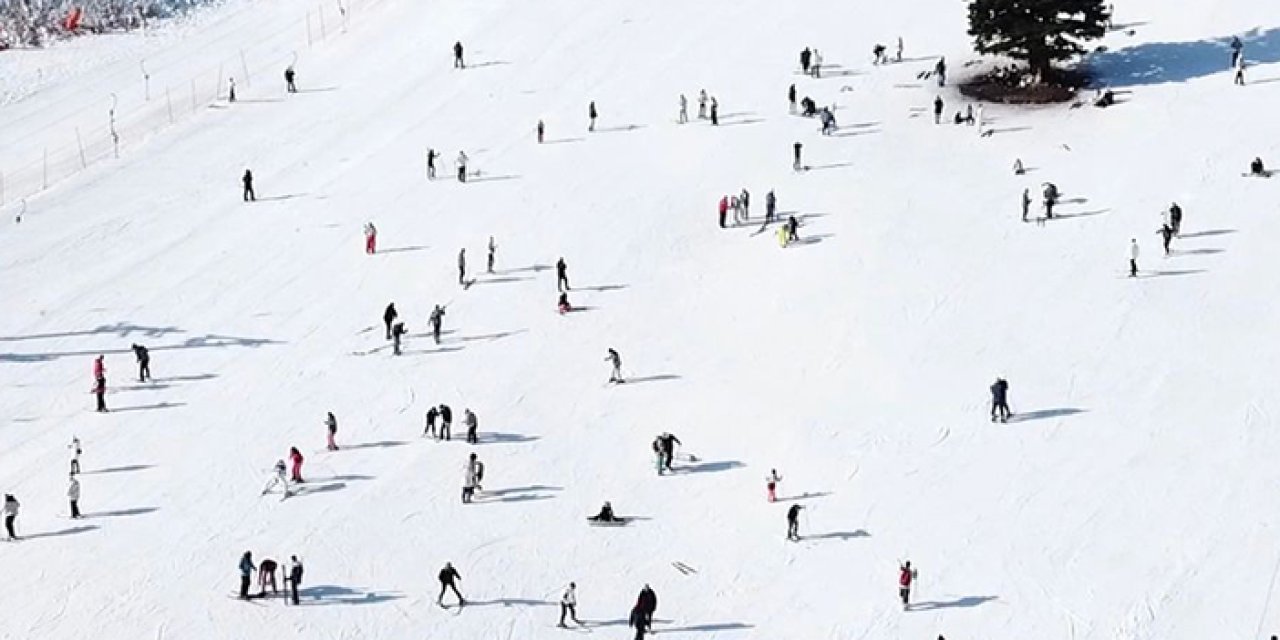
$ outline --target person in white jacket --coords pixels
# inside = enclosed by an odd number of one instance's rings
[[[563,594],[560,601],[561,609],[560,619],[557,626],[566,627],[565,620],[566,614],[572,619],[574,623],[579,625],[583,624],[576,618],[576,584],[571,582]]]
[[[14,524],[19,512],[20,504],[12,494],[5,494],[3,509],[5,529],[10,540],[17,540],[18,538],[15,531]]]
[[[67,493],[70,505],[70,517],[73,519],[79,519],[81,516],[78,505],[81,495],[81,484],[73,473],[70,477]]]
[[[71,443],[68,448],[72,449],[72,457],[70,465],[71,473],[73,475],[80,473],[80,456],[82,452],[81,442],[77,436],[73,436]]]
[[[1136,239],[1131,239],[1131,244],[1129,250],[1129,260],[1130,270],[1129,277],[1137,277],[1138,271],[1137,261],[1140,254],[1139,246]]]

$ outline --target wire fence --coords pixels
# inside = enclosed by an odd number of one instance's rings
[[[6,134],[6,145],[14,149],[0,160],[0,207],[15,205],[99,163],[120,158],[163,130],[190,119],[216,103],[227,101],[233,88],[241,96],[260,93],[253,88],[270,86],[284,93],[284,70],[297,63],[299,50],[309,49],[346,33],[354,16],[380,0],[333,0],[305,11],[305,15],[287,24],[261,25],[259,37],[237,39],[254,42],[251,46],[228,48],[219,60],[184,79],[154,82],[145,60],[139,60],[137,79],[143,90],[119,91],[104,95],[100,105],[91,105],[31,131],[18,126]]]

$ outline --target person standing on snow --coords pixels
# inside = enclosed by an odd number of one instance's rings
[[[787,512],[787,525],[788,523],[787,538],[790,541],[800,541],[801,538],[798,532],[799,522],[799,515],[803,506],[797,503],[792,505]]]
[[[746,222],[750,221],[749,214],[750,195],[747,189],[743,188],[739,196],[739,200],[743,221]]]
[[[545,126],[544,121],[540,119],[537,124],[536,129],[536,137],[539,144],[544,144]]]
[[[1009,385],[1007,381],[998,377],[995,382],[991,385],[990,390],[992,396],[991,407],[991,421],[995,423],[998,419],[1001,423],[1006,423],[1011,414],[1008,406],[1007,397]]]
[[[909,608],[910,591],[913,582],[917,576],[917,572],[912,568],[910,560],[900,565],[899,586],[899,595],[903,604],[904,610]]]
[[[1180,236],[1180,231],[1183,214],[1181,207],[1175,202],[1173,202],[1169,210],[1169,222],[1175,236]]]
[[[239,598],[245,600],[249,599],[249,590],[252,572],[256,570],[250,551],[245,551],[238,565],[240,576],[240,581]]]
[[[945,57],[940,57],[935,66],[934,73],[937,77],[937,86],[941,87],[945,86],[946,68]]]
[[[270,558],[266,558],[261,561],[258,566],[259,585],[260,589],[259,593],[257,597],[261,598],[266,596],[268,584],[271,588],[273,595],[279,595],[275,573],[278,567],[278,563]]]
[[[327,416],[324,423],[325,423],[327,434],[327,449],[330,451],[334,451],[338,450],[335,440],[337,429],[337,423],[335,415],[331,412],[327,412]]]
[[[456,161],[457,173],[457,178],[459,182],[466,182],[468,158],[464,151],[460,150]]]
[[[228,103],[236,103],[236,84],[234,78],[229,78],[229,86]]]
[[[451,408],[446,404],[442,403],[439,408],[441,420],[441,428],[440,435],[443,440],[451,440],[451,434],[452,412]]]
[[[567,276],[567,266],[563,257],[560,257],[556,263],[557,281],[557,285],[558,291],[562,292],[571,290]]]
[[[437,418],[439,415],[438,407],[430,406],[425,415],[425,426],[423,434],[423,438],[430,434],[433,438],[437,436],[435,423]]]
[[[902,37],[898,36],[897,40],[896,53],[895,58],[895,62],[901,62],[903,57],[904,45]]]
[[[1138,272],[1137,260],[1140,253],[1139,246],[1135,239],[1131,239],[1131,244],[1129,250],[1129,260],[1130,270],[1129,277],[1137,278]]]
[[[718,100],[713,96],[710,100],[710,118],[712,126],[718,126],[719,123],[718,118]]]
[[[608,348],[605,360],[612,365],[612,371],[609,383],[623,383],[624,381],[621,370],[621,361],[619,353],[612,348]]]
[[[466,265],[465,248],[461,248],[458,257],[458,279],[459,285],[465,286],[466,282],[465,273],[466,275]]]
[[[93,376],[95,380],[105,378],[105,356],[101,354],[95,358],[92,366]]]
[[[71,474],[67,491],[67,496],[70,506],[70,516],[73,520],[81,518],[81,514],[78,505],[81,495],[81,488],[80,483],[74,474]]]
[[[770,475],[766,477],[766,485],[768,502],[772,503],[777,501],[776,492],[777,484],[783,479],[777,474],[776,469],[771,469]]]
[[[69,447],[73,452],[73,456],[70,465],[70,473],[73,475],[80,473],[80,457],[82,453],[81,441],[78,437],[74,436]]]
[[[474,454],[472,454],[473,458],[471,462],[464,473],[464,483],[461,494],[461,502],[464,504],[471,504],[474,494],[479,484],[479,478],[476,476]]]
[[[434,180],[436,177],[436,168],[435,161],[441,155],[432,148],[428,148],[427,153],[427,174],[429,180]]]
[[[793,145],[793,170],[798,171],[802,170],[802,143],[797,141]]]
[[[588,116],[589,114],[589,132],[594,132],[596,120],[598,116],[598,112],[594,101],[591,101],[589,105]]]
[[[665,432],[658,437],[661,452],[662,466],[668,471],[674,471],[672,467],[675,447],[678,444],[682,445],[682,442],[673,434]]]
[[[453,64],[454,68],[464,69],[465,65],[463,55],[463,46],[460,41],[457,41],[453,47],[454,60]]]
[[[699,95],[699,106],[698,119],[706,119],[706,110],[708,99],[707,93],[705,89],[701,89]]]
[[[11,494],[5,494],[2,512],[4,516],[4,523],[6,532],[10,541],[18,540],[15,530],[15,522],[20,510],[20,502]]]
[[[770,190],[766,196],[766,213],[765,222],[766,224],[773,221],[776,215],[776,196],[773,190]]]
[[[806,75],[808,75],[809,71],[812,53],[808,47],[807,47],[800,52],[800,63],[802,68],[802,72]]]
[[[1237,60],[1235,68],[1234,84],[1240,86],[1245,86],[1245,79],[1244,75],[1246,66],[1246,63],[1242,55]]]
[[[688,119],[687,110],[688,105],[686,96],[682,93],[679,97],[679,103],[678,124],[686,124]]]
[[[300,451],[295,447],[291,447],[289,457],[292,466],[291,473],[291,481],[297,483],[304,483],[301,473],[304,458]]]
[[[1028,220],[1029,210],[1032,200],[1029,194],[1029,187],[1024,189],[1021,200],[1022,221],[1027,222]]]
[[[149,366],[150,359],[148,349],[144,346],[132,343],[131,348],[135,354],[135,357],[139,367],[139,382],[144,382],[151,379],[151,374]]]
[[[383,318],[386,331],[386,339],[391,340],[391,333],[392,323],[399,317],[393,301],[384,310]]]
[[[404,336],[408,333],[403,322],[396,322],[392,329],[393,355],[397,356],[402,354],[402,341]]]
[[[250,169],[246,169],[242,177],[243,190],[242,195],[244,201],[256,201],[256,198],[253,185],[253,176]]]
[[[935,97],[935,100],[933,104],[933,109],[935,120],[935,124],[940,124],[940,120],[944,109],[944,102],[940,95]]]
[[[287,569],[286,578],[289,587],[291,600],[293,605],[299,605],[299,599],[298,591],[303,580],[304,568],[303,564],[296,555],[292,555],[290,559],[290,564]]]
[[[796,87],[793,82],[789,87],[788,91],[789,113],[791,114],[795,114],[797,109],[797,98]]]
[[[471,444],[478,444],[478,421],[476,415],[467,407],[464,411],[464,425],[466,428],[466,441]]]
[[[813,51],[811,68],[812,74],[815,79],[820,78],[820,71],[823,59],[816,47]]]
[[[438,579],[441,585],[441,590],[437,600],[437,605],[444,607],[443,598],[447,589],[452,589],[459,602],[459,606],[465,605],[466,601],[458,589],[456,582],[461,580],[461,576],[451,564],[447,562],[443,569],[438,573]]]
[[[488,244],[487,263],[487,273],[492,274],[494,273],[495,262],[496,258],[496,244],[493,236],[490,236]]]
[[[96,412],[108,412],[108,409],[105,403],[106,383],[105,377],[98,377],[95,381],[93,389],[96,399]]]
[[[656,612],[657,602],[656,594],[648,584],[645,584],[638,596],[637,602],[637,606],[643,616],[644,625],[646,631],[652,630],[653,616]]]
[[[297,93],[297,89],[295,83],[296,73],[293,66],[289,65],[284,72],[284,78],[286,81],[286,89],[288,93]]]
[[[431,327],[435,344],[439,344],[440,340],[442,321],[445,311],[440,305],[436,305],[429,316],[429,323]]]
[[[560,599],[561,611],[558,627],[566,627],[565,620],[567,614],[575,623],[579,625],[583,624],[576,618],[576,606],[577,602],[576,595],[576,584],[571,581]]]
[[[1044,183],[1043,200],[1045,216],[1048,220],[1053,218],[1053,209],[1056,204],[1060,194],[1055,184],[1046,182]]]
[[[371,255],[376,253],[376,248],[377,230],[373,223],[370,221],[363,226],[363,231],[365,239],[365,253]]]
[[[979,136],[982,137],[984,132],[984,121],[985,109],[983,104],[979,102],[976,112],[976,123]]]
[[[719,227],[723,229],[726,227],[726,217],[729,206],[728,196],[722,196],[718,205],[718,211]]]
[[[1164,224],[1156,233],[1162,237],[1164,253],[1167,258],[1171,254],[1170,244],[1174,234],[1173,228],[1168,223]]]
[[[790,243],[799,241],[798,232],[799,223],[795,216],[789,216],[786,227],[787,235],[787,242]]]

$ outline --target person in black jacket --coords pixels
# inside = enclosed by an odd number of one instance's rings
[[[286,82],[287,93],[297,93],[295,82],[296,73],[294,67],[291,65],[285,69],[284,76]]]
[[[991,422],[999,421],[1005,424],[1011,414],[1007,402],[1007,394],[1009,386],[1008,382],[1002,378],[999,378],[989,387],[992,395]]]
[[[653,616],[656,611],[657,603],[656,595],[649,585],[645,584],[638,597],[636,608],[640,611],[643,616],[643,621],[646,632],[652,629]]]
[[[789,112],[793,114],[796,112],[797,104],[796,85],[794,83],[790,85],[788,92],[789,108]]]
[[[787,513],[787,520],[788,526],[787,539],[791,541],[799,541],[801,538],[798,532],[799,521],[798,523],[799,514],[803,506],[799,504],[792,504]]]
[[[589,105],[589,118],[590,122],[588,131],[593,132],[595,129],[595,125],[598,114],[594,100]]]
[[[438,605],[443,606],[443,598],[447,589],[452,589],[459,601],[459,606],[465,605],[466,601],[458,589],[456,582],[461,580],[461,576],[450,563],[446,563],[443,569],[439,572],[438,577],[441,584],[441,590],[437,600]]]
[[[803,146],[801,142],[795,142],[793,145],[793,169],[799,172],[802,168],[802,148]]]
[[[303,578],[304,568],[302,563],[295,554],[291,558],[290,566],[286,580],[288,582],[292,604],[299,605],[299,596],[298,591]]]
[[[812,54],[809,48],[806,47],[800,54],[800,62],[802,67],[802,71],[807,75],[809,72],[810,63]]]
[[[441,420],[440,438],[446,440],[451,440],[451,433],[452,411],[448,405],[442,403],[439,408],[439,412]]]
[[[242,196],[244,201],[256,201],[256,198],[253,186],[253,176],[250,170],[246,169],[242,177],[243,191]]]
[[[558,291],[566,291],[571,290],[567,276],[567,266],[562,256],[556,262],[557,282]]]
[[[464,69],[465,65],[463,57],[463,46],[459,40],[453,47],[454,59],[454,68]]]
[[[425,438],[429,433],[432,437],[436,437],[436,420],[439,415],[439,411],[437,407],[433,406],[426,411],[426,423],[423,435]]]
[[[935,98],[933,105],[935,124],[939,124],[944,110],[944,102],[940,95]]]
[[[386,339],[390,340],[392,336],[391,335],[392,324],[398,316],[398,313],[393,302],[390,302],[384,311],[383,318],[386,331]]]
[[[393,348],[393,355],[401,355],[401,351],[402,337],[408,333],[403,322],[396,322],[392,330]]]
[[[133,343],[131,347],[135,354],[139,367],[139,381],[144,382],[150,379],[151,375],[149,367],[149,353],[147,347]]]

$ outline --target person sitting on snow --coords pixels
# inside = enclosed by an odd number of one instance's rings
[[[559,313],[563,314],[572,311],[572,307],[567,296],[567,292],[561,292],[559,298],[557,306]]]
[[[597,515],[590,518],[590,520],[600,522],[613,522],[617,521],[612,508],[611,503],[606,501]]]
[[[1258,157],[1255,158],[1250,165],[1250,174],[1256,176],[1264,176],[1268,175],[1265,169],[1263,161]]]

